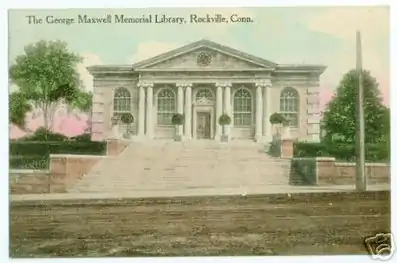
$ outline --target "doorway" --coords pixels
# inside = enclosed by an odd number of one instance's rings
[[[210,139],[211,137],[211,116],[210,112],[197,112],[196,125],[196,133],[197,139]]]

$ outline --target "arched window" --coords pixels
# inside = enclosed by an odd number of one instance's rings
[[[127,88],[122,87],[115,89],[113,100],[113,114],[128,113],[132,112],[131,111],[131,95]],[[126,130],[128,125],[127,124],[119,123],[119,130],[123,135]]]
[[[125,88],[121,87],[122,88],[117,88],[114,94],[113,103],[113,112],[116,113],[123,113],[130,112],[131,110],[131,95],[129,91]]]
[[[213,95],[210,89],[206,88],[204,88],[199,90],[198,90],[196,94],[196,99],[195,97],[196,102],[208,102],[213,101]]]
[[[172,117],[176,112],[176,96],[174,92],[170,89],[168,87],[167,89],[163,89],[158,93],[157,98],[157,124],[160,125],[172,125]]]
[[[233,112],[234,124],[236,126],[247,126],[251,125],[252,121],[252,98],[251,94],[248,90],[244,89],[238,89],[234,94]]]
[[[290,126],[294,127],[298,127],[299,123],[299,94],[294,88],[288,87],[282,90],[280,97],[280,113],[290,122]]]

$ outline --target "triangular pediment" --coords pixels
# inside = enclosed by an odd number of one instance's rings
[[[148,59],[134,64],[132,67],[136,70],[144,69],[149,70],[181,69],[202,70],[245,69],[265,69],[277,67],[277,64],[248,54],[216,43],[208,40],[201,40],[190,44]]]

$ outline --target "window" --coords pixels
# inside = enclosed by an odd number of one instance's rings
[[[167,88],[160,91],[157,96],[157,124],[160,125],[172,125],[172,116],[175,114],[176,110],[176,98],[175,100],[176,95],[175,94],[171,89]]]
[[[114,94],[113,103],[113,114],[123,113],[127,113],[131,112],[131,95],[127,88],[122,87],[116,89]],[[119,123],[119,129],[122,134],[126,131],[127,127],[127,124],[125,124]]]
[[[290,126],[293,127],[298,127],[299,123],[299,95],[297,91],[293,88],[289,87],[286,88],[281,91],[280,102],[280,114],[281,114],[290,122]]]
[[[117,88],[114,94],[113,111],[115,113],[123,113],[130,112],[131,110],[131,96],[129,91],[125,88]]]
[[[239,89],[235,92],[234,96],[233,111],[234,125],[237,126],[248,126],[252,124],[252,99],[251,95],[249,91],[245,89]]]
[[[204,89],[200,89],[196,94],[196,99],[195,97],[196,102],[209,102],[213,101],[213,95],[211,91],[207,88],[202,88]]]

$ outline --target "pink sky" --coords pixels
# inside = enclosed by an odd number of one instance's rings
[[[87,126],[86,122],[87,116],[83,114],[79,117],[80,120],[76,117],[72,115],[66,116],[59,116],[54,119],[54,131],[65,135],[71,137],[84,133],[84,130]],[[43,118],[38,118],[32,119],[31,114],[27,117],[28,121],[27,124],[27,128],[33,131],[42,126],[43,126]],[[10,130],[10,139],[17,139],[22,137],[26,135],[26,132],[25,132],[14,125],[11,125]]]

